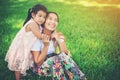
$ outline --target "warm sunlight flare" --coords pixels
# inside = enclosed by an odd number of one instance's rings
[[[66,0],[68,1],[62,0],[56,0],[56,2],[62,2],[66,4],[77,4],[82,5],[86,7],[111,7],[120,8],[120,4],[113,4],[103,3],[99,3],[95,1],[91,1],[83,0],[76,1],[72,1]],[[51,1],[53,0],[49,0]]]

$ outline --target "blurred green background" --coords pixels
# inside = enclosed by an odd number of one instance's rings
[[[118,0],[1,0],[0,3],[0,80],[15,80],[13,72],[9,71],[7,67],[7,63],[4,60],[4,58],[8,49],[10,45],[10,44],[18,31],[20,30],[27,15],[27,10],[37,3],[43,4],[47,7],[49,11],[54,11],[58,13],[60,18],[59,27],[58,25],[57,30],[61,31],[66,37],[67,41],[67,46],[71,53],[74,60],[78,65],[81,70],[86,74],[88,80],[120,80],[120,1]],[[45,80],[44,78],[40,78],[30,72],[31,73],[30,80]],[[23,76],[23,80],[28,80],[28,78],[24,77]],[[51,80],[49,79],[46,78],[46,80],[47,80]]]

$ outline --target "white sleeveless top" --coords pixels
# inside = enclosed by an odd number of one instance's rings
[[[31,51],[42,51],[44,46],[43,42],[42,41],[42,40],[37,39],[34,43],[31,49]],[[50,42],[47,54],[50,54],[55,52],[55,50],[54,43],[51,39]]]

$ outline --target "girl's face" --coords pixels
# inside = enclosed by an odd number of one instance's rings
[[[58,19],[57,15],[53,13],[49,13],[46,19],[44,26],[47,30],[54,31],[56,28],[58,24]]]
[[[46,17],[46,13],[44,11],[40,10],[35,14],[33,12],[32,16],[35,21],[36,22],[38,22],[36,23],[40,25],[44,23]]]

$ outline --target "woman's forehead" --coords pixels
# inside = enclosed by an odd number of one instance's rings
[[[48,17],[58,18],[56,14],[54,13],[50,13],[49,12]]]

